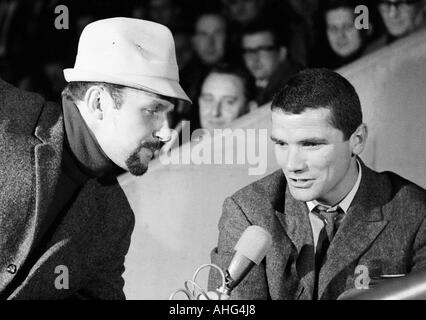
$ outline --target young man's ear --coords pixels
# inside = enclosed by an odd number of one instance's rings
[[[288,55],[287,47],[283,46],[280,46],[279,49],[279,58],[280,62],[285,61],[283,60],[287,59],[287,53]]]
[[[368,135],[368,131],[367,127],[364,123],[359,126],[351,136],[350,139],[350,144],[352,151],[352,155],[355,156],[359,155],[364,149]]]

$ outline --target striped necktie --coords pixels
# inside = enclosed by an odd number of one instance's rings
[[[324,206],[318,205],[311,211],[316,215],[323,221],[324,225],[319,235],[315,256],[315,275],[314,298],[315,300],[318,299],[318,288],[319,274],[322,266],[325,261],[324,260],[326,253],[331,242],[344,215],[343,210],[338,206],[334,208],[328,208]]]
[[[312,212],[316,215],[323,221],[325,229],[329,242],[331,242],[338,227],[343,217],[343,210],[338,206],[334,208],[328,208],[321,205],[317,205]]]

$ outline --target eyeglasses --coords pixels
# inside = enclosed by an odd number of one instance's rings
[[[393,8],[398,9],[404,6],[408,6],[412,5],[421,1],[422,0],[401,0],[397,1],[383,0],[379,0],[379,5],[388,9],[390,9],[391,7],[395,7]]]
[[[265,46],[261,46],[254,48],[243,48],[243,55],[248,56],[253,56],[255,55],[268,53],[273,51],[277,50],[277,46],[275,45],[263,45]]]

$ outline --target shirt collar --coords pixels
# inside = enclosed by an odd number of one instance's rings
[[[334,209],[338,206],[342,209],[345,214],[346,214],[348,209],[354,198],[359,188],[362,174],[362,168],[358,160],[356,160],[358,168],[358,176],[356,182],[349,193],[348,193],[342,201],[335,206],[329,209]],[[307,201],[306,203],[310,212],[320,203],[317,200]]]

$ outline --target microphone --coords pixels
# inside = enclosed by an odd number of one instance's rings
[[[241,236],[234,248],[235,253],[225,273],[225,282],[216,290],[222,295],[221,298],[224,299],[229,298],[231,292],[245,277],[255,265],[259,265],[272,245],[272,235],[262,227],[253,225],[248,227]]]
[[[345,292],[337,299],[342,300],[426,300],[426,271],[422,271],[420,272],[413,273],[406,276],[392,279],[388,279],[384,282],[370,289],[353,290],[350,292]]]
[[[179,289],[175,291],[170,295],[169,300],[173,300],[177,293],[184,293],[189,300],[228,300],[233,289],[240,283],[253,267],[261,262],[272,245],[272,235],[261,227],[252,225],[248,227],[243,233],[234,248],[235,253],[225,273],[216,265],[212,264],[206,264],[199,267],[194,274],[193,279],[185,281],[185,289]],[[218,270],[222,278],[222,285],[214,291],[205,291],[197,284],[196,279],[199,272],[206,267],[212,267]],[[196,289],[201,293],[197,294]]]

